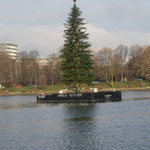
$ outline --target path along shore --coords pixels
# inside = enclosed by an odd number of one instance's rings
[[[15,96],[19,95],[17,96],[22,95],[38,95],[42,93],[49,94],[59,93],[57,92],[59,91],[41,91],[37,92],[31,91],[33,92],[14,92],[0,93],[0,96]],[[106,88],[97,90],[100,92],[111,91],[129,91],[144,90],[150,90],[150,87],[139,87],[141,88],[136,87],[134,88]],[[83,91],[84,92],[91,92],[89,91],[85,91],[87,90]],[[70,91],[67,93],[72,92],[74,91]]]

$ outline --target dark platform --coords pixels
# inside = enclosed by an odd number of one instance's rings
[[[41,95],[37,96],[37,102],[40,103],[91,103],[106,102],[110,102],[121,101],[121,91],[115,91],[113,92],[105,92],[89,93],[71,93],[57,94],[45,95]]]

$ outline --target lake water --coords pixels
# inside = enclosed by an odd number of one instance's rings
[[[129,91],[122,93],[123,102],[105,103],[99,103],[91,105],[59,104],[61,105],[43,104],[36,104],[36,96],[12,96],[0,97],[0,150],[150,150],[150,91]]]

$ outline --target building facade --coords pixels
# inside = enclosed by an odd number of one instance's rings
[[[9,54],[12,59],[18,59],[18,46],[16,44],[10,43],[0,43],[0,51],[5,51]]]
[[[42,59],[38,59],[37,62],[38,63],[40,68],[44,68],[43,67],[48,65],[49,61],[49,59],[47,58],[40,58]]]

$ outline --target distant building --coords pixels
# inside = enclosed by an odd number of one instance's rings
[[[49,59],[45,58],[40,58],[42,59],[38,59],[37,61],[39,64],[40,69],[41,68],[48,65],[49,61]]]
[[[58,62],[61,60],[58,58],[40,58],[42,59],[38,59],[37,61],[39,65],[40,68],[42,68],[48,65],[53,65],[54,67],[57,63]]]
[[[0,43],[0,51],[5,51],[9,54],[12,59],[18,59],[18,46],[16,44],[10,43]]]

